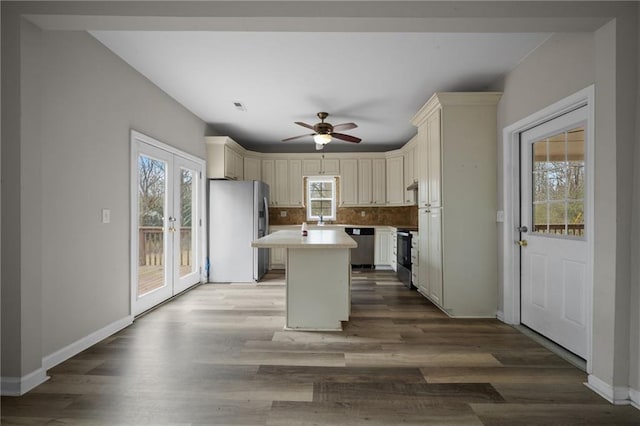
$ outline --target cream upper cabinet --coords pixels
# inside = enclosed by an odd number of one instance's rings
[[[384,158],[372,159],[372,200],[374,205],[386,205],[387,201],[386,192],[386,161]]]
[[[426,125],[418,128],[418,146],[416,147],[417,153],[419,159],[418,164],[418,207],[428,207],[428,179],[427,175],[428,153],[427,144],[428,146],[427,129]]]
[[[416,145],[414,144],[403,153],[404,175],[404,186],[403,190],[404,196],[403,204],[408,205],[414,205],[417,201],[416,197],[417,191],[413,190],[406,190],[406,188],[415,183],[418,182],[418,154]]]
[[[289,206],[299,207],[303,206],[303,178],[302,167],[303,161],[298,159],[288,160],[288,168],[289,178],[288,182],[289,186]]]
[[[340,167],[339,160],[335,158],[330,158],[328,159],[326,158],[322,160],[322,174],[332,176],[336,176],[340,174]]]
[[[432,115],[427,121],[427,175],[428,187],[427,202],[430,207],[438,207],[442,206],[441,193],[441,145],[442,141],[441,136],[441,111],[437,110]]]
[[[243,175],[243,160],[242,156],[228,146],[224,147],[225,154],[224,159],[224,163],[225,177],[236,180],[242,180],[244,176]]]
[[[440,109],[435,109],[428,117],[423,125],[419,127],[418,134],[418,145],[420,161],[418,198],[418,204],[419,208],[438,207],[442,206],[441,197],[441,146],[442,142],[441,135],[441,113]]]
[[[392,205],[400,205],[404,204],[404,197],[405,191],[403,167],[404,160],[403,156],[398,156],[396,157],[391,157],[386,159],[386,182],[387,204]]]
[[[363,205],[373,205],[373,177],[372,179],[373,170],[372,159],[359,159],[357,164],[358,176],[358,204]]]
[[[273,196],[274,200],[274,204],[277,206],[285,206],[289,205],[289,184],[288,161],[287,159],[274,159],[275,175],[275,186],[277,190]]]
[[[452,316],[469,317],[495,317],[497,306],[497,243],[496,218],[497,194],[496,186],[497,160],[497,135],[496,110],[501,94],[496,92],[462,93],[436,93],[411,120],[418,128],[418,147],[420,163],[418,226],[419,224],[418,285],[420,292]]]
[[[303,176],[316,176],[323,175],[336,176],[340,175],[340,166],[339,159],[335,159],[333,158],[329,159],[323,158],[315,158],[311,159],[304,159],[302,163]]]
[[[261,169],[261,160],[256,157],[244,157],[244,180],[262,180]]]
[[[244,149],[230,138],[219,136],[214,137],[209,137],[205,138],[207,150],[207,178],[212,179],[226,179],[243,180],[243,157],[241,153]]]
[[[319,157],[314,159],[306,159],[302,160],[302,172],[304,176],[316,176],[321,174],[322,166],[322,161]]]
[[[276,206],[276,202],[278,189],[276,186],[275,177],[275,163],[273,159],[263,159],[261,163],[261,170],[262,180],[269,185],[269,204],[272,206]]]
[[[386,205],[386,166],[384,158],[366,158],[357,160],[358,182],[358,205],[365,206]]]
[[[342,159],[340,162],[340,206],[354,206],[358,204],[358,159]]]

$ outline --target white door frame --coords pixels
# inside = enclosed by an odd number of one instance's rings
[[[200,267],[200,282],[207,282],[205,266],[206,256],[206,197],[206,177],[203,175],[206,170],[206,161],[134,130],[131,130],[130,134],[131,164],[131,178],[130,201],[131,205],[130,230],[130,263],[131,267],[130,276],[130,299],[129,314],[134,317],[134,306],[137,295],[137,279],[138,271],[136,267],[138,259],[138,239],[134,237],[138,234],[137,224],[137,179],[133,179],[138,173],[138,166],[137,162],[138,152],[138,143],[144,143],[168,152],[168,153],[182,157],[201,165],[203,173],[200,184],[198,188],[198,215],[201,222],[199,240],[198,260]]]
[[[587,107],[586,141],[585,154],[586,158],[585,231],[587,246],[587,306],[588,312],[587,335],[587,373],[591,373],[593,318],[593,289],[594,217],[594,141],[595,93],[594,86],[591,85],[503,129],[503,199],[504,213],[503,236],[503,266],[502,277],[503,310],[499,318],[509,324],[520,324],[520,248],[516,243],[519,239],[517,228],[520,224],[520,133],[583,106]]]

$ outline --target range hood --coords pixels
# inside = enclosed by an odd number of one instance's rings
[[[406,190],[409,191],[418,190],[418,183],[419,182],[415,181],[413,183],[408,186],[407,186]]]

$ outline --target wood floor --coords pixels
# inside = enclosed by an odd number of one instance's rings
[[[2,397],[2,424],[170,425],[345,425],[352,424],[383,425],[409,424],[420,425],[618,424],[640,425],[640,411],[630,406],[612,406],[585,387],[586,375],[516,330],[496,320],[449,319],[415,291],[402,287],[390,272],[354,272],[352,317],[341,332],[304,332],[284,331],[284,275],[270,274],[261,284],[202,285],[135,321],[133,325],[47,372],[51,379],[22,397]]]

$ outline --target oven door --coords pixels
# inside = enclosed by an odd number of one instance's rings
[[[398,266],[403,266],[406,268],[411,269],[411,233],[403,231],[397,231],[397,248],[396,253]]]

